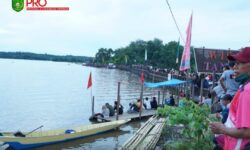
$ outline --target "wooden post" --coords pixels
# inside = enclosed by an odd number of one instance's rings
[[[200,93],[200,102],[202,102],[203,98],[203,86],[204,78],[201,79]]]
[[[92,117],[94,114],[94,95],[92,98]]]
[[[180,93],[181,85],[177,85],[178,89],[177,87],[177,102],[174,104],[178,106],[179,105]]]
[[[191,97],[193,101],[194,99],[194,95],[195,87],[193,83],[191,83]]]
[[[117,99],[117,103],[116,114],[117,112],[116,116],[116,120],[119,120],[119,113],[120,99],[120,82],[118,82],[118,90]]]
[[[141,87],[141,91],[140,96],[141,104],[139,113],[139,117],[141,120],[141,116],[143,104],[144,100],[143,102],[143,92],[144,84],[142,83]]]
[[[213,89],[215,86],[215,79],[216,73],[215,75],[215,70],[213,70],[212,81],[213,81],[212,86]]]
[[[165,97],[165,88],[163,88],[162,101],[164,101]],[[158,106],[160,103],[161,102],[158,102]]]
[[[158,91],[158,105],[160,101],[160,91]]]
[[[166,97],[167,90],[164,86],[164,97],[161,104],[162,104],[163,107],[164,105],[164,104]]]

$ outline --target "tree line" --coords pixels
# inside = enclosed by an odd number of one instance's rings
[[[171,68],[178,69],[180,65],[180,62],[183,50],[183,46],[178,44],[180,43],[175,41],[171,41],[165,44],[164,44],[162,40],[156,38],[156,39],[151,40],[147,41],[141,40],[132,41],[128,46],[120,48],[114,50],[110,48],[100,48],[96,54],[95,56],[94,63],[99,64],[104,64],[113,63],[119,65],[127,65],[138,64],[151,65],[155,67],[164,68]],[[195,61],[194,60],[193,51],[191,51],[191,65],[193,69]],[[145,60],[145,50],[147,53],[147,60]],[[176,61],[177,56],[179,58],[179,62],[177,64]],[[177,49],[179,49],[179,53],[178,51]]]
[[[46,54],[39,54],[27,52],[0,52],[0,58],[17,59],[37,60],[46,60],[50,61],[67,62],[71,62],[86,63],[90,63],[94,60],[93,59],[92,57],[80,56],[74,56],[70,55],[62,56]]]

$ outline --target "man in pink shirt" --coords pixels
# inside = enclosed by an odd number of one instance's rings
[[[245,145],[250,142],[250,47],[245,47],[238,53],[237,54],[228,56],[228,60],[236,61],[235,70],[236,76],[235,80],[241,84],[239,85],[241,85],[239,89],[236,93],[231,103],[229,110],[229,115],[227,120],[225,124],[220,123],[216,122],[211,123],[210,126],[211,129],[214,134],[224,134],[224,142],[225,144],[223,148],[225,150],[241,150],[245,149]]]

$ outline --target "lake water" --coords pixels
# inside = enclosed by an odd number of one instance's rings
[[[42,125],[44,126],[42,130],[46,130],[62,128],[68,128],[85,124],[90,124],[88,119],[91,114],[91,90],[87,88],[87,82],[90,71],[92,72],[93,88],[93,96],[95,96],[95,112],[101,112],[101,106],[107,102],[113,105],[114,101],[117,97],[117,86],[118,82],[121,82],[121,101],[126,111],[128,108],[128,104],[140,96],[140,84],[138,76],[124,71],[114,69],[96,68],[88,67],[77,64],[60,62],[39,61],[8,59],[0,59],[0,68],[1,72],[0,77],[0,132],[10,131],[14,132],[18,130],[23,131],[30,131]],[[110,140],[118,145],[126,140],[119,140],[119,138],[128,136],[127,138],[132,135],[131,130],[135,130],[134,126],[142,125],[140,124],[133,123],[123,126],[121,132],[117,131],[114,134],[110,133],[104,135],[100,135],[101,139],[98,145],[98,139],[91,142],[92,139],[88,141],[77,140],[74,145],[73,142],[61,145],[59,149],[64,148],[70,148],[97,149],[104,145]],[[144,92],[147,95],[156,95],[158,90],[145,89]],[[85,142],[91,143],[86,146]],[[124,136],[119,136],[120,134]]]

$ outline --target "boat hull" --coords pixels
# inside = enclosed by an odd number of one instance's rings
[[[65,131],[69,129],[63,129],[50,131],[40,132],[36,132],[26,137],[3,136],[0,136],[0,141],[4,142],[4,144],[9,144],[12,148],[17,149],[29,149],[57,143],[65,142],[74,140],[91,136],[100,134],[113,130],[118,127],[128,122],[130,120],[120,120],[118,121],[110,122],[84,126],[71,129],[70,130],[76,131],[73,133],[65,134]]]

